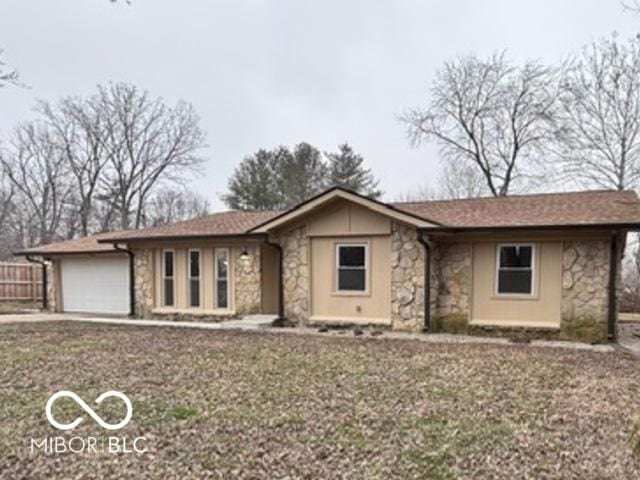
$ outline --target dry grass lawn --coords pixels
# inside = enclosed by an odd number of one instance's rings
[[[0,478],[306,478],[406,479],[415,478],[640,478],[639,440],[634,430],[640,414],[640,360],[623,353],[599,353],[523,346],[437,345],[395,340],[202,331],[172,328],[139,328],[51,322],[53,323],[0,325]],[[89,404],[106,389],[122,390],[134,403],[133,421],[116,435],[146,436],[147,454],[72,454],[50,455],[29,452],[29,438],[61,435],[46,422],[44,407],[49,395],[62,389],[75,391]],[[85,414],[86,420],[67,437],[106,434]],[[95,409],[105,418],[121,418],[121,404],[111,399]],[[55,418],[71,420],[83,412],[71,401],[59,404]]]

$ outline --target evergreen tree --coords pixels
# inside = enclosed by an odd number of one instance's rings
[[[374,199],[378,198],[383,194],[378,188],[379,181],[376,180],[371,170],[364,167],[364,161],[363,157],[355,153],[351,147],[346,143],[339,146],[339,151],[336,153],[327,153],[325,154],[328,159],[328,174],[327,187],[341,187],[356,192]]]
[[[270,210],[280,208],[284,200],[279,189],[277,166],[273,152],[262,149],[253,155],[245,158],[236,168],[228,182],[228,192],[222,197],[224,202],[232,209],[243,210]]]
[[[279,190],[283,196],[283,207],[290,207],[318,194],[325,188],[326,166],[323,161],[320,151],[306,142],[302,142],[294,147],[293,153],[285,147],[280,147],[276,152],[279,186]]]

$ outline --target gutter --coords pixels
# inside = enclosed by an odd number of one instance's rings
[[[129,258],[129,317],[135,317],[135,257],[133,251],[127,248],[120,247],[118,244],[113,244],[114,249],[118,251],[123,252],[127,254]]]
[[[423,332],[428,332],[432,330],[430,309],[431,297],[430,299],[431,283],[431,267],[432,243],[427,233],[423,230],[419,228],[418,233],[418,242],[423,245],[425,250],[424,269],[425,273],[424,286],[424,321]]]
[[[283,250],[281,245],[275,242],[270,241],[268,235],[264,235],[265,243],[275,248],[278,252],[278,262],[279,266],[278,271],[278,317],[277,321],[282,322],[285,320],[284,309],[284,278],[283,274],[284,266],[284,261]]]
[[[618,274],[618,263],[620,251],[620,239],[621,241],[620,231],[616,230],[611,231],[610,247],[609,270],[608,299],[607,326],[608,339],[615,342],[616,336],[617,304],[617,290],[616,286]]]
[[[26,260],[32,263],[40,264],[42,267],[42,309],[46,311],[48,308],[48,303],[47,292],[48,288],[47,269],[46,262],[43,260],[39,260],[33,259],[30,255],[26,254]]]

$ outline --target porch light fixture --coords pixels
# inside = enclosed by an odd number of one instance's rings
[[[241,260],[245,261],[249,259],[249,254],[247,250],[245,249],[244,248],[240,256]]]

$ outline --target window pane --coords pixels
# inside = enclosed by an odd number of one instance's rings
[[[164,273],[165,277],[173,277],[173,252],[169,251],[165,252],[164,253]]]
[[[532,246],[506,246],[500,248],[500,267],[522,268],[523,267],[527,268],[531,266],[532,251]]]
[[[216,282],[217,284],[217,308],[228,308],[228,300],[227,289],[228,285],[226,280],[220,280]]]
[[[339,266],[348,266],[363,267],[365,264],[365,246],[339,246]]]
[[[532,293],[531,287],[532,285],[532,270],[499,270],[498,289],[498,293],[521,293],[528,294]]]
[[[190,282],[190,307],[198,307],[200,304],[200,282],[196,279],[192,279]]]
[[[338,269],[338,290],[365,291],[365,269]]]
[[[169,278],[164,278],[164,306],[174,306],[173,279]]]
[[[199,271],[200,265],[200,252],[198,251],[191,251],[190,254],[190,275],[192,278],[195,277],[199,277],[200,273]]]
[[[227,251],[223,250],[216,251],[217,265],[217,273],[218,279],[228,278],[228,258]]]

